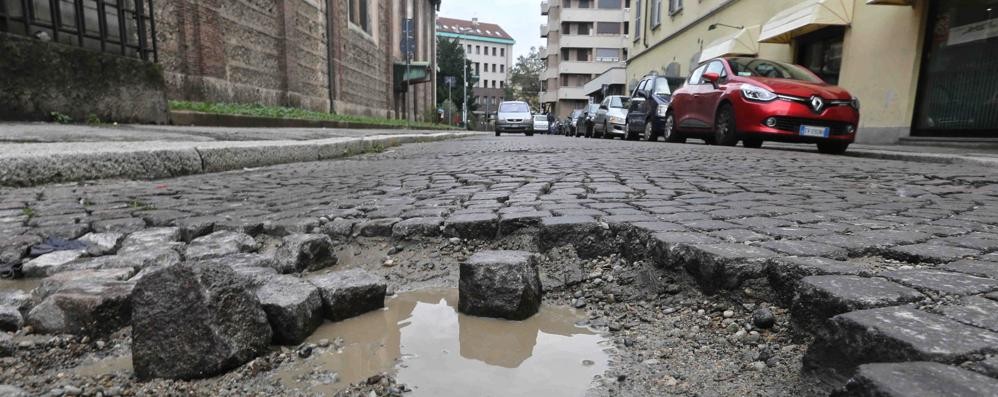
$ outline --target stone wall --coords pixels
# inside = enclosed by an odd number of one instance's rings
[[[52,120],[51,113],[56,112],[67,115],[77,122],[83,122],[93,115],[104,121],[147,123],[165,123],[168,119],[164,80],[161,67],[154,63],[31,38],[0,33],[0,120]]]
[[[392,72],[391,43],[395,41],[390,23],[373,23],[373,30],[369,35],[348,22],[347,1],[335,1],[333,25],[333,53],[336,82],[335,97],[335,108],[337,112],[385,117],[389,117],[392,101]],[[388,7],[388,1],[377,1],[376,11],[372,16],[372,20],[391,21],[392,10]]]

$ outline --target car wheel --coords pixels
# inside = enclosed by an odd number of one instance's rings
[[[675,130],[675,120],[674,116],[671,112],[667,114],[664,127],[663,135],[666,142],[677,143],[685,143],[686,138],[682,136],[679,132]]]
[[[609,126],[605,124],[604,127],[604,132],[602,136],[602,138],[607,139],[613,139],[613,134],[611,133],[610,132]]]
[[[763,139],[753,138],[746,138],[742,140],[742,142],[744,147],[749,148],[757,149],[762,147],[763,143]]]
[[[524,134],[528,137],[531,137],[535,134],[532,132],[527,132]]]
[[[643,135],[643,139],[647,141],[656,141],[657,137],[654,133],[654,127],[652,122],[647,122],[645,125]]]
[[[498,131],[496,131],[495,134],[496,137],[498,137],[502,134]]]
[[[714,143],[723,146],[735,146],[738,142],[738,137],[735,124],[734,112],[731,105],[726,104],[721,106],[718,110],[715,122],[715,126]]]
[[[817,144],[818,150],[820,153],[827,154],[833,154],[837,155],[842,154],[846,152],[849,145],[849,143],[833,142],[822,142]]]

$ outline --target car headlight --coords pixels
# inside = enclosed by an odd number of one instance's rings
[[[777,95],[771,91],[760,87],[749,84],[743,84],[741,87],[741,91],[744,98],[749,100],[767,102],[777,99]]]
[[[612,123],[617,124],[623,124],[625,121],[623,117],[617,116],[613,116],[608,120]]]
[[[850,106],[853,107],[856,111],[860,110],[860,101],[858,98],[854,97],[851,99]]]
[[[659,105],[656,112],[658,117],[665,118],[668,110],[668,106],[666,105]]]

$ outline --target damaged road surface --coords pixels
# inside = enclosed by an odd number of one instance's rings
[[[155,181],[109,181],[0,190],[0,263],[20,269],[21,280],[0,280],[0,395],[96,395],[587,396],[996,396],[998,377],[998,174],[986,168],[859,159],[802,152],[539,137],[480,138],[414,145],[345,160],[305,163]]]

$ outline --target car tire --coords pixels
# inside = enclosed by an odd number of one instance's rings
[[[757,149],[762,147],[764,142],[762,139],[754,138],[746,138],[742,140],[742,142],[744,147],[749,148]]]
[[[528,132],[524,134],[528,137],[531,137],[535,134],[532,132]]]
[[[604,124],[604,132],[601,137],[605,139],[613,139],[613,134],[610,133],[609,126],[606,124]]]
[[[495,134],[496,137],[498,137],[502,134],[498,131],[496,131]]]
[[[844,153],[848,150],[849,143],[833,142],[822,142],[817,144],[818,150],[820,153],[827,154],[839,155]]]
[[[728,104],[724,104],[718,109],[715,121],[714,136],[714,144],[722,146],[733,146],[737,145],[739,138],[736,130],[736,126],[733,108]]]
[[[672,143],[685,143],[687,139],[680,134],[675,128],[675,119],[673,113],[669,112],[666,117],[664,124],[664,128],[663,135],[665,141]]]
[[[646,122],[645,124],[642,138],[647,141],[657,141],[657,137],[654,131],[654,126],[653,122]]]

